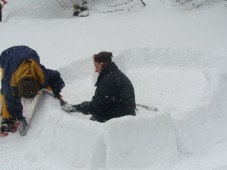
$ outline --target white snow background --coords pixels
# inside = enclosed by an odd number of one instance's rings
[[[8,4],[3,8],[3,21],[0,25],[0,52],[14,45],[26,45],[37,51],[43,64],[48,68],[59,70],[66,84],[62,92],[65,100],[72,105],[92,98],[95,89],[94,84],[97,76],[94,72],[94,67],[92,61],[92,55],[101,51],[111,51],[118,66],[130,79],[134,85],[137,103],[158,107],[158,112],[148,111],[142,108],[138,108],[136,117],[129,116],[111,120],[103,124],[89,120],[90,116],[86,116],[79,113],[68,114],[61,110],[58,101],[49,95],[42,95],[32,104],[26,104],[24,110],[28,120],[34,113],[27,136],[22,137],[17,133],[0,139],[0,170],[227,170],[227,0],[210,0],[198,8],[190,9],[179,6],[174,7],[166,0],[144,0],[146,7],[139,5],[132,9],[126,5],[121,12],[106,12],[110,9],[105,4],[116,3],[118,1],[90,1],[90,10],[89,17],[72,17],[72,1],[65,0],[68,6],[66,11],[56,0],[8,0]]]

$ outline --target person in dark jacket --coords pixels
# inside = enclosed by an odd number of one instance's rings
[[[92,114],[91,120],[95,120],[99,122],[105,122],[113,118],[116,118],[128,115],[136,116],[135,110],[136,106],[135,99],[134,89],[132,84],[126,75],[121,72],[116,65],[112,60],[112,53],[104,51],[93,56],[94,61],[95,71],[99,73],[95,86],[97,87],[94,95],[91,101],[85,101],[80,104],[76,105],[68,105],[61,108],[67,112],[80,112],[84,114]]]
[[[41,89],[46,88],[52,91],[56,98],[60,98],[61,97],[60,93],[65,84],[61,77],[59,72],[55,70],[47,69],[40,63],[40,59],[36,51],[26,46],[15,46],[9,48],[2,52],[0,57],[1,79],[1,100],[2,106],[1,113],[2,117],[1,128],[1,132],[12,132],[15,130],[13,128],[16,121],[20,122],[19,126],[21,130],[21,135],[26,135],[27,131],[27,123],[25,118],[23,115],[23,107],[21,101],[23,99],[31,101],[34,99]]]

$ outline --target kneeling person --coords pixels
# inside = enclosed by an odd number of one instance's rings
[[[2,133],[7,132],[15,132],[14,126],[16,121],[20,122],[19,129],[21,135],[26,135],[27,131],[27,123],[25,118],[23,115],[23,107],[21,102],[22,98],[26,100],[32,101],[42,88],[50,88],[53,92],[55,96],[59,98],[61,90],[65,85],[65,84],[61,77],[59,72],[55,70],[46,69],[43,65],[40,64],[40,59],[37,53],[32,49],[26,46],[14,46],[3,51],[0,57],[1,77],[2,75],[1,86],[1,97],[2,107],[1,114],[2,116],[1,129],[0,129]]]
[[[122,117],[122,116],[131,115],[136,116],[135,109],[136,107],[134,89],[132,84],[126,75],[121,72],[118,68],[116,64],[112,60],[112,53],[104,51],[93,56],[93,60],[96,72],[99,73],[95,86],[97,87],[94,95],[91,101],[86,101],[80,104],[76,105],[68,105],[62,108],[65,112],[80,112],[84,114],[92,114],[91,120],[95,120],[99,122],[104,122],[109,120],[113,118]]]

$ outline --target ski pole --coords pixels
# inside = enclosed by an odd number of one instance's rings
[[[56,0],[60,5],[63,9],[64,7],[64,10],[68,10],[67,9],[61,2],[58,1],[60,0]]]
[[[64,5],[67,9],[71,9],[70,8],[66,2],[63,1],[65,0],[59,0],[63,3],[61,4],[65,4]]]
[[[147,110],[154,111],[158,111],[158,108],[149,106],[147,105],[140,104],[136,104],[136,106],[141,107]]]

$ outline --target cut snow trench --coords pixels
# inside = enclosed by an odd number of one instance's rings
[[[166,60],[164,66],[160,58],[150,57],[147,63],[136,62],[129,52],[122,52],[115,59],[115,61],[122,71],[126,73],[134,84],[137,102],[159,107],[161,112],[150,112],[139,107],[136,117],[124,117],[120,119],[114,119],[104,124],[97,123],[89,120],[89,116],[77,113],[70,115],[60,110],[58,101],[48,96],[42,96],[42,100],[36,106],[36,114],[28,134],[24,139],[43,150],[43,155],[48,155],[57,160],[61,160],[61,164],[66,164],[70,167],[81,168],[123,168],[128,169],[150,166],[150,165],[160,167],[170,165],[177,161],[182,153],[189,153],[190,156],[209,152],[204,150],[208,148],[215,153],[215,149],[227,149],[226,144],[221,141],[226,141],[227,137],[225,131],[227,123],[225,110],[227,98],[225,74],[220,73],[217,69],[210,69],[199,67],[190,67],[183,69],[179,63],[175,62],[178,66],[173,67]],[[65,80],[69,85],[66,86],[64,96],[69,103],[77,103],[86,100],[90,100],[94,92],[92,76],[88,76],[93,72],[92,65],[86,64],[90,59],[73,63],[69,66],[60,69]],[[26,109],[30,109],[35,106],[27,105],[25,108],[25,112],[31,112]],[[152,55],[148,53],[141,53],[146,57]],[[9,140],[16,136],[8,137]],[[82,79],[78,83],[78,77]],[[91,84],[87,83],[89,78]],[[55,109],[59,106],[59,110]],[[215,111],[218,107],[219,111]],[[213,112],[218,113],[214,115]]]
[[[179,151],[185,153],[191,152],[190,148],[185,148],[185,138],[181,136],[182,132],[186,125],[181,125],[181,121],[188,121],[184,119],[191,111],[202,106],[206,89],[209,83],[201,70],[196,70],[164,68],[159,66],[155,66],[151,68],[138,67],[137,69],[127,70],[128,75],[133,82],[135,89],[140,89],[145,91],[136,91],[137,101],[143,102],[146,101],[151,101],[145,104],[158,106],[161,111],[157,113],[139,109],[136,117],[126,117],[119,119],[114,119],[104,124],[90,121],[89,117],[76,113],[72,115],[68,115],[60,110],[56,113],[51,112],[51,107],[59,107],[58,102],[52,99],[48,96],[43,96],[42,107],[38,111],[36,121],[33,125],[38,127],[31,129],[33,135],[38,135],[40,147],[44,149],[44,152],[57,157],[60,155],[65,157],[66,163],[74,167],[97,167],[118,168],[118,161],[121,166],[140,167],[138,166],[160,163],[164,159],[170,163],[177,159]],[[78,85],[76,80],[70,82],[76,90]],[[62,142],[66,146],[74,146],[74,149],[62,147]],[[134,72],[141,74],[141,77],[133,77]],[[51,141],[45,140],[46,135],[51,135]],[[50,112],[47,114],[42,113],[42,108]],[[83,78],[80,83],[87,82],[87,78]],[[85,92],[76,91],[78,96]],[[190,132],[186,129],[183,136]],[[73,79],[77,79],[76,73]],[[143,150],[145,144],[147,149]],[[42,122],[42,127],[38,124]],[[62,134],[64,134],[64,138],[61,138]],[[84,141],[88,141],[85,146]],[[75,96],[67,96],[72,98]],[[90,162],[89,166],[86,162]]]

